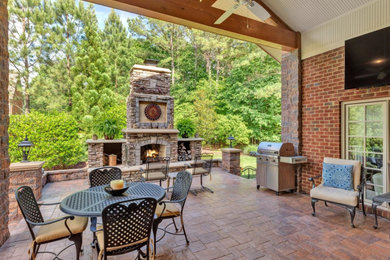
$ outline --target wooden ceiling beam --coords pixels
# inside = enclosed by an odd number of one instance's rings
[[[298,48],[298,34],[291,30],[282,26],[274,26],[234,14],[221,24],[217,25],[213,24],[225,11],[211,7],[215,0],[128,0],[88,0],[88,1],[114,8],[120,9],[141,15],[166,21],[206,31],[223,35],[230,37],[285,50],[292,50]]]

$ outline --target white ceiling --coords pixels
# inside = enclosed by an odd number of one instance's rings
[[[350,11],[366,4],[374,0],[262,0],[269,8],[295,31],[304,32],[325,22],[349,12]]]

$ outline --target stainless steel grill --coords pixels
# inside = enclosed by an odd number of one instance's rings
[[[284,191],[291,191],[295,190],[295,168],[293,164],[282,162],[281,158],[292,157],[295,155],[294,148],[293,144],[288,143],[261,142],[258,147],[257,152],[252,152],[251,155],[257,157],[257,167],[256,172],[257,188],[264,187],[275,191],[279,196],[279,192]]]

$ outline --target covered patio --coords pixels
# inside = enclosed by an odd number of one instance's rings
[[[345,41],[390,26],[390,0],[340,0],[325,1],[303,0],[298,1],[282,0],[256,0],[271,16],[262,22],[236,13],[220,25],[213,24],[228,8],[214,6],[215,0],[164,0],[156,1],[134,0],[89,0],[92,2],[166,21],[255,43],[281,63],[281,89],[282,119],[281,142],[293,143],[296,155],[306,156],[309,162],[297,171],[297,189],[300,193],[287,193],[277,197],[273,191],[256,189],[256,179],[248,180],[214,167],[211,181],[206,177],[206,183],[215,193],[190,194],[183,214],[190,242],[188,246],[183,238],[167,235],[157,246],[157,259],[384,259],[388,259],[390,254],[390,229],[388,204],[380,207],[379,229],[373,229],[374,220],[371,208],[372,196],[390,191],[389,173],[390,157],[390,88],[388,84],[349,89],[345,89]],[[28,250],[31,244],[31,238],[24,220],[9,222],[10,164],[8,153],[8,82],[9,76],[8,49],[8,23],[7,0],[0,2],[0,208],[0,259],[28,259]],[[308,194],[313,186],[308,178],[321,174],[324,157],[340,158],[362,161],[363,168],[373,168],[371,183],[371,197],[365,196],[368,216],[357,210],[355,221],[356,228],[351,228],[348,213],[342,208],[331,204],[327,208],[322,201],[317,204],[317,215],[313,217]],[[366,145],[366,139],[373,138],[365,133],[361,136],[365,141],[354,151],[349,150],[355,144],[349,138],[348,127],[356,123],[347,116],[350,108],[361,107],[363,117],[370,106],[376,106],[383,110],[382,118],[374,120],[382,126],[383,130],[372,147]],[[50,202],[60,201],[68,195],[89,187],[88,178],[79,178],[75,180],[46,183],[39,201]],[[92,235],[88,227],[84,234],[82,259],[97,259],[97,252],[90,246]],[[57,205],[41,208],[45,219],[57,217],[63,214]],[[41,247],[42,251],[59,251],[70,242],[65,239]],[[75,259],[73,246],[62,255],[62,259]],[[381,157],[382,163],[373,166],[368,159]],[[362,120],[360,125],[365,129],[369,127],[370,120]],[[111,259],[128,259],[133,254],[125,254]],[[51,255],[39,254],[36,259],[51,259]],[[194,178],[193,187],[199,187],[199,178]],[[375,173],[377,183],[373,183]],[[370,157],[369,153],[379,155]]]
[[[390,254],[389,234],[390,230],[390,222],[385,219],[379,219],[379,228],[375,230],[372,226],[374,219],[371,214],[366,217],[358,211],[355,221],[356,229],[350,227],[348,214],[344,209],[332,205],[328,208],[322,203],[317,206],[317,217],[312,217],[309,197],[297,194],[286,194],[276,197],[273,191],[257,191],[254,179],[245,179],[228,173],[216,167],[212,175],[212,183],[207,180],[207,184],[215,193],[201,193],[196,196],[190,194],[188,198],[184,213],[184,219],[190,242],[187,246],[183,237],[167,236],[157,244],[157,259],[197,259],[201,260],[214,259],[387,259]],[[0,248],[0,259],[28,259],[27,251],[32,241],[25,222],[22,220],[10,226],[11,238]],[[68,195],[72,193],[88,187],[88,180],[74,180],[47,184],[44,189],[41,200],[47,202],[59,201]],[[90,245],[92,234],[88,229],[84,232],[83,243],[84,252],[80,259],[97,259],[97,253]],[[44,218],[51,218],[63,215],[57,206],[50,206],[43,209]],[[70,241],[63,240],[43,246],[41,250],[60,251]],[[62,254],[62,259],[74,259],[74,248],[72,247]],[[126,254],[121,256],[112,257],[112,259],[128,259],[136,255]],[[42,254],[36,259],[50,259],[51,255]],[[195,178],[193,185],[194,189],[199,186],[199,178]]]

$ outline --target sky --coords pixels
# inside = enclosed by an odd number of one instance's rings
[[[112,9],[101,5],[94,4],[95,10],[99,25],[99,28],[103,29],[104,27],[104,23],[108,16],[111,10]],[[118,15],[119,15],[122,22],[126,27],[127,24],[127,19],[137,17],[137,15],[132,13],[119,10],[115,10]]]

